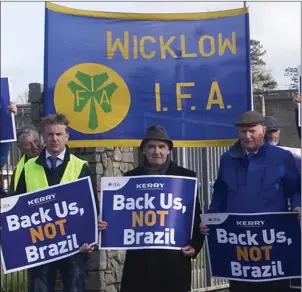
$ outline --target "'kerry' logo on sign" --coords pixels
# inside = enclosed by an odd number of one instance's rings
[[[70,122],[70,127],[79,132],[89,134],[96,134],[108,131],[119,125],[126,117],[130,107],[130,94],[127,85],[119,75],[109,67],[100,64],[90,63],[84,63],[73,66],[61,75],[57,82],[54,93],[54,102],[56,111],[66,115]]]

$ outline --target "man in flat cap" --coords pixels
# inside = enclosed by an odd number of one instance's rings
[[[128,250],[126,256],[120,292],[165,292],[169,291],[178,292],[187,292],[191,290],[191,258],[196,256],[202,248],[204,237],[199,231],[200,217],[200,203],[197,195],[195,211],[195,217],[192,240],[184,247],[180,251],[164,249],[150,249]],[[158,175],[168,175],[192,177],[196,177],[196,173],[188,169],[179,166],[170,160],[170,153],[173,147],[173,143],[167,134],[166,130],[160,126],[152,126],[147,131],[144,138],[141,143],[140,148],[144,158],[142,164],[137,168],[126,173],[125,176]]]
[[[279,144],[280,140],[280,127],[278,122],[274,117],[270,116],[265,116],[266,135],[267,135],[270,143],[271,144],[275,146],[276,146]]]
[[[293,155],[288,151],[270,144],[266,136],[265,119],[259,112],[252,111],[241,114],[237,119],[235,124],[237,128],[239,139],[230,149],[221,156],[220,165],[218,176],[215,182],[212,200],[210,205],[209,212],[214,213],[251,213],[274,212],[284,212],[288,211],[288,201],[290,202],[291,208],[301,216],[301,191],[300,176],[296,167]],[[288,291],[289,287],[288,280],[282,281],[256,282],[246,282],[230,281],[230,292],[283,292]],[[200,224],[200,230],[202,234],[207,235],[209,230],[206,225]]]
[[[301,173],[301,149],[288,147],[280,146],[279,145],[280,139],[280,127],[278,122],[274,117],[270,116],[266,116],[265,118],[266,134],[271,145],[278,146],[280,147],[291,152],[295,160],[297,169],[298,169],[299,173]]]

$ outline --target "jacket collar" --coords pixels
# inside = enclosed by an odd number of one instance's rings
[[[244,158],[245,152],[241,145],[240,140],[238,140],[230,149],[230,153],[231,157],[238,158]],[[268,146],[269,148],[269,141],[268,137],[265,136],[264,143],[259,149],[257,154],[262,155],[266,150]]]
[[[47,167],[46,156],[46,146],[41,152],[36,161],[36,163],[44,167]],[[65,145],[66,149],[66,150],[64,158],[63,163],[68,163],[70,159],[70,151],[67,145],[66,146]]]
[[[166,175],[169,175],[169,173],[174,173],[176,168],[179,167],[172,161],[170,161],[169,165],[166,172]],[[139,174],[142,175],[146,175],[147,173],[146,169],[144,167],[140,166],[139,165],[138,169],[137,169]]]

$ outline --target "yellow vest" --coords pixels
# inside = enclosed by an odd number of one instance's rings
[[[28,160],[24,167],[25,173],[25,180],[27,192],[31,192],[39,190],[44,188],[49,187],[46,175],[44,169],[44,167],[36,163],[37,157]],[[87,162],[78,158],[72,154],[70,154],[70,158],[60,182],[61,183],[65,183],[74,181],[78,179],[82,169],[83,165]]]
[[[14,183],[14,191],[16,191],[19,180],[25,164],[25,155],[23,155],[17,165],[15,170]]]

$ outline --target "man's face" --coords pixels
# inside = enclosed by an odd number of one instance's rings
[[[280,138],[280,130],[274,130],[272,131],[267,131],[266,133],[269,138],[270,144],[275,146],[279,144]]]
[[[28,134],[23,134],[20,140],[19,145],[20,151],[25,154],[30,158],[31,158],[35,157],[39,155],[41,149],[41,145],[39,137],[35,134],[34,133],[30,133]]]
[[[66,126],[64,125],[46,125],[43,134],[43,136],[48,152],[53,155],[57,156],[64,151],[66,143],[68,140],[68,135],[66,131]]]
[[[258,126],[246,127],[239,127],[237,128],[239,137],[239,139],[243,148],[249,152],[253,152],[258,150],[260,148],[264,141],[265,131],[266,133],[266,129],[265,127],[261,125],[256,125]]]
[[[150,140],[145,143],[143,149],[142,153],[145,155],[150,165],[162,165],[165,163],[170,152],[169,148],[168,143],[162,141]]]

